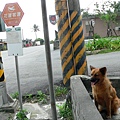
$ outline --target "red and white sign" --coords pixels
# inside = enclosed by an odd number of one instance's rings
[[[1,15],[2,18],[7,26],[18,26],[24,14],[24,13],[18,3],[17,2],[15,3],[10,3],[6,4]]]

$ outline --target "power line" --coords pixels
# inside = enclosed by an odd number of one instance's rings
[[[96,0],[94,0],[90,3],[89,4],[87,7],[88,7]]]

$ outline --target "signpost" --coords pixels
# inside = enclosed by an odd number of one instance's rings
[[[41,0],[42,15],[43,21],[44,36],[45,40],[45,48],[46,54],[47,66],[48,74],[49,86],[50,96],[51,108],[52,116],[52,120],[57,120],[57,117],[56,106],[54,93],[53,80],[52,70],[51,59],[50,47],[49,38],[48,24],[47,19],[46,3],[46,0]]]
[[[20,87],[19,73],[18,62],[18,56],[24,55],[23,54],[22,44],[21,33],[21,29],[20,27],[16,27],[14,26],[18,26],[24,14],[24,13],[17,2],[13,3],[10,3],[6,4],[1,15],[1,16],[3,20],[7,26],[11,26],[14,28],[7,28],[6,31],[7,38],[8,54],[10,56],[15,56],[16,69],[17,79],[18,87],[19,97],[20,107],[22,111],[22,97]]]

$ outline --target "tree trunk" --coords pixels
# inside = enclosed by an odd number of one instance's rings
[[[107,37],[110,37],[110,33],[112,36],[112,32],[110,27],[110,23],[108,21],[107,26]]]
[[[37,41],[37,32],[35,32],[36,39]]]

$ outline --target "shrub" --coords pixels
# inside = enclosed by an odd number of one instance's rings
[[[37,91],[37,97],[38,101],[39,101],[44,104],[45,103],[47,103],[47,95],[43,93],[41,92],[43,91]]]
[[[68,89],[66,87],[56,86],[55,86],[54,90],[55,88],[55,96],[58,97],[64,95],[68,93]]]
[[[101,38],[100,35],[99,36],[96,32],[93,37],[96,39]]]
[[[87,43],[85,44],[86,50],[92,51],[97,50],[106,49],[116,51],[116,50],[120,50],[120,38],[114,38],[108,37],[110,38],[103,38],[91,40]]]
[[[17,120],[28,120],[27,116],[26,118],[27,111],[25,110],[21,110],[16,114]]]

